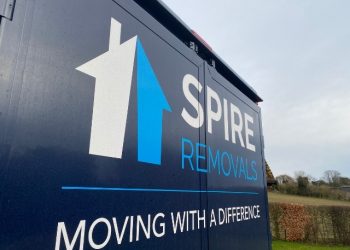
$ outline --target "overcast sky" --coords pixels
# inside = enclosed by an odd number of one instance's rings
[[[163,0],[186,24],[202,36],[220,57],[224,59],[241,77],[253,87],[264,100],[261,104],[263,117],[263,127],[265,139],[265,154],[275,176],[282,174],[294,175],[295,171],[302,170],[317,178],[321,177],[324,171],[331,169],[338,170],[342,175],[350,177],[350,13],[350,0],[216,0]]]

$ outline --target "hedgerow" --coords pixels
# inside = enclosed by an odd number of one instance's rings
[[[315,206],[278,203],[270,203],[269,205],[271,230],[272,236],[276,239],[281,239],[289,241],[295,241],[317,243],[337,244],[350,245],[350,207],[332,206]]]

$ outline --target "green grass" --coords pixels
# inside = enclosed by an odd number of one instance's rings
[[[348,246],[336,246],[314,245],[299,243],[290,242],[280,241],[273,241],[272,246],[272,250],[329,250],[327,249],[334,250],[350,250],[350,247]]]
[[[283,194],[274,192],[268,192],[268,199],[270,203],[276,202],[285,203],[291,203],[308,205],[325,206],[350,206],[350,202],[349,201],[345,201],[333,200],[317,198],[300,196]]]

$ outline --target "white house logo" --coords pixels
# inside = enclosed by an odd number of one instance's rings
[[[140,39],[136,36],[121,44],[120,42],[121,30],[121,24],[112,17],[110,30],[109,45],[108,51],[89,61],[78,67],[77,70],[96,78],[95,88],[92,121],[89,152],[91,154],[117,158],[122,158],[129,102],[135,58],[137,62],[136,66],[137,72],[137,103],[138,113],[137,117],[138,127],[138,161],[160,165],[161,161],[162,127],[163,110],[171,112],[170,107],[145,52]]]

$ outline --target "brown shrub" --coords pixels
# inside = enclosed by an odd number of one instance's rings
[[[301,241],[304,239],[305,233],[305,227],[308,223],[309,219],[308,213],[307,215],[304,205],[290,204],[281,204],[282,214],[282,215],[279,221],[281,225],[285,232],[285,239],[289,241]]]

